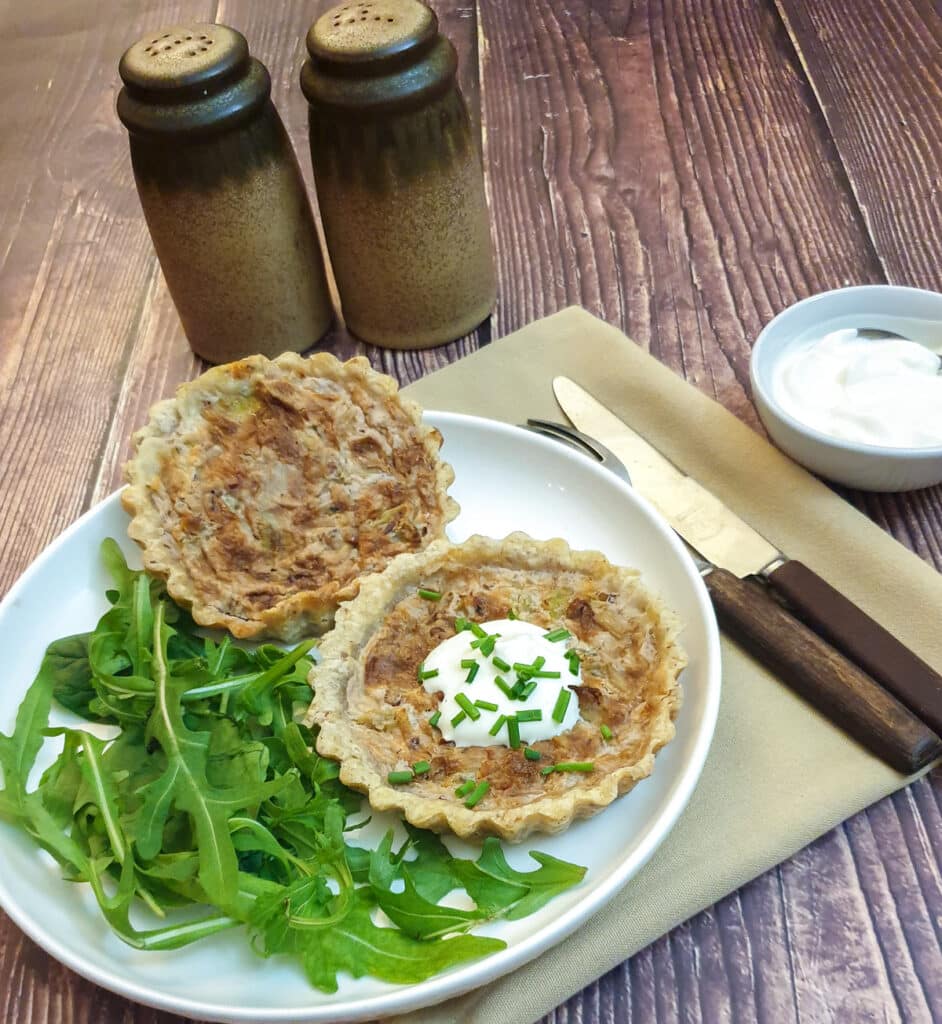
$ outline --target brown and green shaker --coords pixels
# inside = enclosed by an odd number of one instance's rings
[[[155,30],[131,46],[120,59],[119,72],[124,85],[117,100],[117,112],[130,134],[131,158],[141,204],[165,278],[193,351],[211,362],[229,361],[258,352],[272,357],[286,350],[300,351],[313,345],[326,330],[333,316],[316,229],[297,160],[279,115],[270,100],[271,79],[265,67],[251,55],[242,34],[223,25],[195,24]]]
[[[447,342],[469,331],[489,315],[495,299],[494,268],[481,162],[466,106],[456,84],[457,57],[453,45],[439,33],[436,15],[418,0],[351,0],[326,12],[311,27],[306,41],[309,58],[301,71],[301,86],[309,104],[310,143],[317,196],[328,249],[347,326],[364,340],[392,348],[424,348]]]

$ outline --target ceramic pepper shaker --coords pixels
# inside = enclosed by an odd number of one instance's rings
[[[265,67],[252,56],[242,34],[224,25],[196,24],[167,28],[148,34],[125,51],[118,69],[124,85],[117,100],[117,112],[130,134],[131,158],[140,199],[166,281],[193,351],[214,363],[258,353],[273,356],[287,350],[301,351],[315,343],[329,326],[332,311],[317,234],[297,160],[281,120],[270,99],[270,77]]]
[[[493,259],[481,163],[467,109],[456,84],[457,56],[451,43],[439,33],[436,14],[416,0],[348,0],[314,21],[306,40],[309,57],[301,71],[301,86],[309,105],[310,146],[319,207],[344,317],[350,329],[366,341],[393,348],[424,348],[447,342],[471,330],[489,314],[495,299]]]

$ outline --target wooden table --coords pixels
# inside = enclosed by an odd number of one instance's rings
[[[441,22],[460,50],[462,89],[486,124],[483,149],[498,254],[499,302],[492,320],[467,339],[427,353],[391,353],[366,348],[339,330],[325,344],[339,355],[365,351],[377,366],[407,382],[567,303],[582,303],[760,430],[746,381],[750,344],[778,310],[813,292],[852,283],[889,282],[941,289],[942,18],[930,0],[527,0],[437,0]],[[0,593],[67,524],[117,486],[129,436],[152,402],[201,370],[187,345],[159,271],[135,195],[124,132],[114,114],[117,59],[127,44],[156,26],[186,19],[223,21],[242,30],[274,76],[274,96],[306,166],[306,109],[296,81],[305,30],[322,3],[305,0],[99,0],[14,0],[0,6],[0,389]],[[851,819],[792,859],[665,936],[550,1014],[552,1021],[942,1021],[942,774],[936,773]],[[167,1021],[171,1018],[111,996],[50,960],[6,919],[0,919],[0,1018],[4,1021]],[[921,557],[942,568],[942,488],[914,495],[845,495]]]

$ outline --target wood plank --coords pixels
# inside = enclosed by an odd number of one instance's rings
[[[942,290],[942,268],[938,256],[938,240],[942,232],[942,213],[940,167],[942,156],[938,111],[942,105],[942,8],[931,0],[856,0],[851,17],[847,5],[833,0],[808,4],[802,0],[775,0],[826,118],[889,282]]]
[[[481,0],[481,23],[485,39],[482,76],[502,288],[498,334],[576,301],[627,330],[642,345],[749,422],[757,424],[747,387],[749,347],[763,324],[788,303],[815,291],[854,280],[879,281],[882,275],[810,89],[786,58],[789,41],[760,5],[703,4],[700,0],[597,4],[576,0],[563,8],[547,0],[534,0],[525,17],[507,18],[500,2]]]
[[[788,928],[800,1019],[820,1019],[830,1011],[842,1018],[900,1020],[901,1010],[922,1010],[901,999],[888,980],[885,959],[869,911],[864,891],[856,878],[843,829],[836,829],[780,867],[787,909]],[[853,950],[838,937],[854,934]],[[908,980],[918,987],[918,981],[908,971]]]
[[[176,20],[183,8],[178,2],[151,2],[119,18],[102,20],[98,9],[75,0],[63,5],[21,5],[0,39],[0,113],[5,129],[0,169],[9,196],[0,225],[0,327],[4,331],[0,365],[0,592],[6,589],[27,563],[88,504],[90,482],[99,464],[122,374],[142,312],[142,298],[155,273],[155,263],[138,210],[124,132],[112,111],[117,58],[126,44],[153,23]],[[206,0],[188,10],[210,16],[213,4]]]
[[[942,1015],[942,991],[930,981],[940,968],[939,933],[942,929],[938,916],[940,901],[938,864],[933,876],[928,863],[906,842],[912,815],[905,806],[901,810],[896,799],[888,799],[844,824],[842,831],[862,890],[871,906],[893,908],[894,913],[873,914],[872,929],[882,958],[887,979],[904,1019],[934,1021]],[[880,852],[889,849],[898,851],[891,871]]]

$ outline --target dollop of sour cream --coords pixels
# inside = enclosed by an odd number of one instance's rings
[[[773,395],[782,408],[800,422],[837,438],[887,447],[918,447],[942,445],[942,380],[939,356],[921,344],[901,339],[867,340],[858,337],[854,328],[834,331],[784,357],[773,379]]]
[[[442,693],[437,726],[445,740],[453,741],[458,747],[511,745],[506,723],[492,736],[492,729],[501,716],[518,716],[520,712],[527,712],[518,723],[520,741],[530,744],[556,736],[573,728],[580,719],[577,695],[572,692],[559,722],[553,716],[561,691],[580,686],[582,680],[577,658],[567,659],[568,637],[554,642],[546,639],[551,630],[520,620],[501,619],[479,624],[484,633],[497,637],[490,656],[470,645],[480,638],[467,629],[440,643],[424,660],[422,671],[424,689],[432,693]],[[496,681],[498,677],[511,689],[519,677],[513,665],[532,665],[540,659],[539,675],[533,678],[536,684],[529,696],[522,700],[508,697]],[[463,710],[457,695],[463,695],[479,713],[476,719]],[[467,682],[472,660],[478,667],[471,682]],[[474,705],[480,700],[486,707]]]

